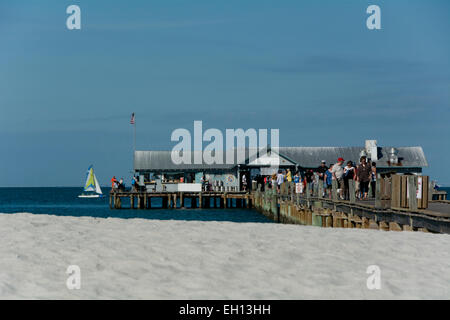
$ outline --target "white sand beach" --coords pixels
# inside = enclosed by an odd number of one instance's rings
[[[0,299],[248,299],[450,299],[450,236],[413,232],[389,232],[353,229],[329,229],[294,225],[247,223],[129,219],[51,216],[21,213],[17,214],[0,214]],[[381,271],[381,290],[369,290],[366,285],[368,265],[378,265]],[[66,286],[68,265],[78,265],[81,270],[81,289],[69,290]]]

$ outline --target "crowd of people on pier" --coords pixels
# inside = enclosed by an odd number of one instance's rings
[[[376,180],[377,174],[375,162],[369,163],[366,157],[362,156],[358,165],[356,165],[351,161],[347,161],[344,167],[345,159],[339,157],[335,163],[327,166],[326,161],[322,160],[320,165],[315,169],[307,169],[302,172],[298,171],[293,175],[290,169],[280,170],[271,176],[264,177],[263,182],[271,188],[275,188],[280,192],[281,185],[285,182],[294,182],[296,193],[304,194],[308,191],[312,195],[314,191],[319,185],[323,185],[323,196],[332,197],[332,191],[333,181],[335,181],[339,198],[348,200],[350,197],[350,181],[354,181],[356,198],[363,200],[368,200],[370,196],[375,199]],[[369,187],[370,185],[371,195],[369,195]]]
[[[366,201],[369,197],[369,190],[371,190],[371,197],[375,199],[375,194],[377,174],[375,162],[368,163],[366,156],[362,156],[358,165],[356,165],[351,161],[346,161],[340,156],[335,163],[328,165],[324,159],[316,169],[305,169],[292,173],[291,169],[281,169],[272,175],[264,176],[258,175],[253,181],[266,187],[275,188],[280,192],[281,186],[284,182],[294,182],[296,193],[304,194],[309,191],[312,196],[315,190],[322,190],[324,196],[332,198],[333,183],[335,184],[339,198],[345,200],[350,199],[350,181],[354,181],[354,189],[356,198]],[[126,191],[123,177],[118,181],[115,176],[111,180],[111,187],[113,192]],[[247,174],[245,174],[241,176],[241,191],[250,191]],[[133,176],[131,182],[131,191],[140,191],[140,187],[137,178]],[[204,174],[200,182],[204,185],[206,181]],[[318,188],[321,184],[322,188]]]
[[[111,188],[112,192],[125,191],[126,189],[125,182],[124,184],[124,179],[122,178],[119,180],[118,181],[114,175],[111,180]],[[131,190],[134,191],[139,191],[139,186],[138,182],[137,177],[133,176],[131,180]]]

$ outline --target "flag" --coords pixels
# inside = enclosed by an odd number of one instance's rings
[[[134,125],[135,123],[135,115],[133,112],[131,116],[130,124]]]

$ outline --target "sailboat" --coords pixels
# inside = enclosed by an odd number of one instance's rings
[[[103,197],[102,191],[100,187],[100,185],[95,175],[94,170],[92,165],[88,168],[86,180],[83,192],[82,194],[77,197],[82,198],[99,198]]]

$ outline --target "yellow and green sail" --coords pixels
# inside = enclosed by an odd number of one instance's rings
[[[95,191],[96,189],[95,175],[94,174],[93,167],[92,165],[88,168],[86,182],[84,187],[84,191]]]

